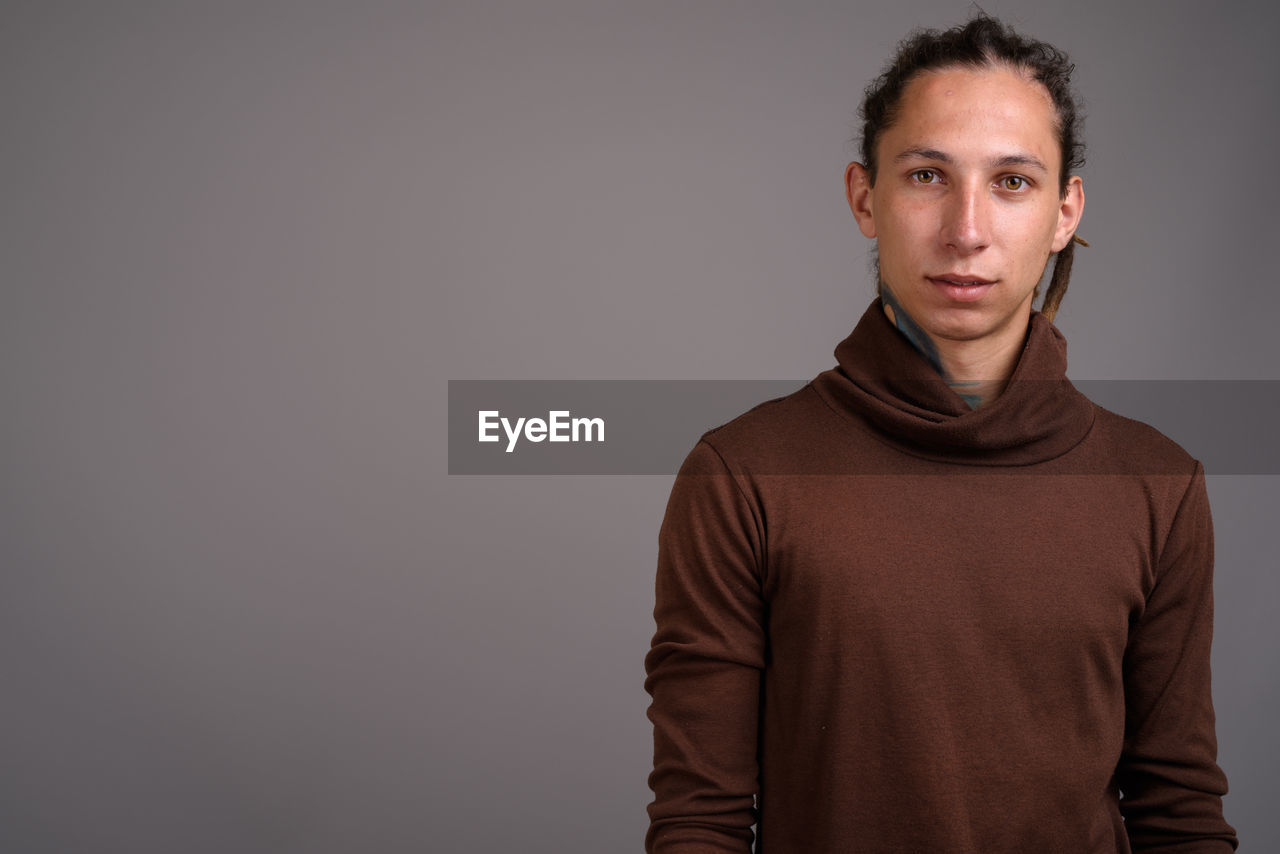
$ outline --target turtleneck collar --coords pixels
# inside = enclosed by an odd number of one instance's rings
[[[1093,426],[1094,404],[1075,389],[1066,376],[1066,339],[1042,314],[1033,311],[1024,347],[1008,384],[998,398],[973,411],[886,317],[880,299],[874,300],[851,333],[834,351],[839,366],[819,375],[813,386],[837,412],[867,421],[883,441],[907,453],[931,459],[962,464],[1011,466],[1035,464],[1061,455],[1079,443]]]

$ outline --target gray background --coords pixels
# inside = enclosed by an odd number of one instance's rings
[[[859,91],[910,26],[960,22],[971,8],[960,2],[829,3],[7,3],[0,24],[0,288],[0,562],[0,849],[9,852],[614,852],[640,849],[651,747],[641,662],[650,640],[654,543],[671,477],[448,477],[445,439],[447,379],[804,379],[822,370],[871,297],[867,250],[846,207],[840,182]],[[1072,376],[1093,379],[1277,379],[1275,240],[1280,179],[1274,156],[1280,86],[1275,6],[1261,3],[988,2],[985,8],[1071,51],[1088,106],[1085,238],[1059,324],[1071,342]],[[1280,478],[1212,477],[1209,484],[1218,532],[1216,683],[1222,763],[1233,785],[1225,807],[1250,851],[1276,850],[1277,708],[1274,529]]]

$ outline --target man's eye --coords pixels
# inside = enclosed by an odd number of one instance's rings
[[[1007,176],[1001,179],[1001,186],[1005,189],[1015,191],[1023,189],[1026,184],[1026,179],[1020,176]]]
[[[924,169],[922,170],[917,170],[911,174],[918,183],[927,184],[935,183],[937,177],[936,173],[931,170]]]

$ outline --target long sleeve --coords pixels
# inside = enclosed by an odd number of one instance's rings
[[[1221,798],[1227,791],[1227,781],[1216,760],[1215,720],[1210,687],[1210,652],[1213,617],[1213,532],[1203,470],[1198,463],[1158,559],[1154,583],[1141,616],[1131,631],[1125,658],[1126,733],[1116,779],[1122,793],[1120,805],[1133,850],[1211,854],[1234,851],[1236,847],[1236,832],[1223,820]]]
[[[648,781],[656,797],[648,808],[651,822],[645,841],[649,854],[705,854],[750,851],[759,777],[757,752],[761,673],[766,659],[760,570],[762,550],[759,524],[741,488],[716,451],[704,440],[690,453],[675,481],[660,533],[655,612],[656,632],[646,660],[646,689],[653,698],[647,714],[654,725],[654,769]]]

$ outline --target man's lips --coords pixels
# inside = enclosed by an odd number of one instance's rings
[[[949,274],[926,276],[932,281],[939,284],[943,284],[961,286],[968,286],[992,284],[996,281],[977,276],[964,274]]]
[[[966,274],[945,274],[941,276],[931,276],[925,277],[934,285],[950,300],[956,302],[971,302],[981,299],[997,281]]]

